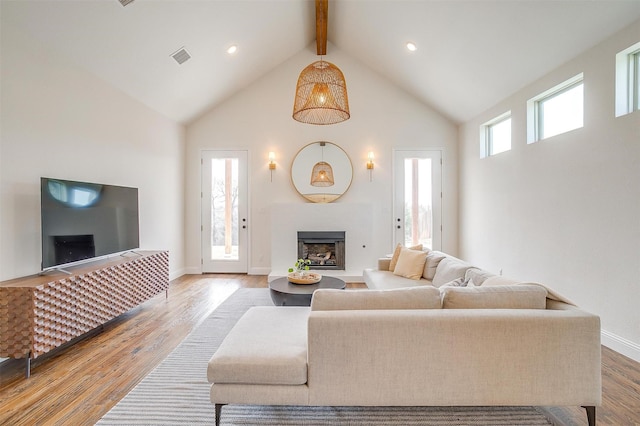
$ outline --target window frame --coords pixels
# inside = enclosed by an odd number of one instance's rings
[[[636,111],[640,111],[640,42],[639,42],[616,54],[616,73],[615,112],[615,116],[619,117]]]
[[[583,100],[583,122],[581,127],[574,128],[552,136],[542,137],[544,126],[544,121],[541,112],[541,104],[543,108],[545,102],[553,99],[581,85],[584,91],[584,73],[580,73],[575,76],[543,92],[527,101],[527,143],[530,144],[555,136],[584,127],[584,97]]]
[[[633,81],[631,90],[632,92],[633,106],[632,111],[636,111],[640,110],[640,49],[631,54],[632,58],[630,61],[633,70],[630,70],[630,78]]]
[[[480,142],[481,140],[480,154],[481,158],[485,158],[509,151],[511,150],[512,136],[510,133],[509,137],[509,149],[495,153],[494,148],[493,134],[492,129],[496,126],[512,118],[511,114],[511,110],[506,112],[495,117],[487,122],[483,123],[480,127]]]

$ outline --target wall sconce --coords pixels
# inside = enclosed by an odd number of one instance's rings
[[[269,165],[268,165],[271,175],[271,181],[272,183],[272,178],[273,172],[276,168],[275,157],[275,153],[273,152],[269,152],[268,156],[269,158]]]
[[[366,167],[368,171],[369,169],[370,179],[370,183],[372,180],[372,170],[374,169],[374,165],[373,161],[374,157],[374,154],[371,150],[368,154],[368,160],[366,164]]]

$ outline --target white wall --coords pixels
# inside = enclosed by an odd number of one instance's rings
[[[185,127],[164,117],[125,95],[91,74],[72,64],[70,58],[62,57],[12,28],[11,23],[2,21],[1,111],[0,182],[0,279],[9,279],[39,272],[41,259],[40,214],[40,176],[139,187],[140,244],[142,249],[168,249],[170,253],[170,269],[172,278],[181,274],[184,267],[184,149]]]
[[[495,272],[502,269],[507,276],[546,283],[582,307],[602,317],[603,343],[640,361],[640,113],[614,118],[614,90],[615,54],[640,40],[640,21],[630,27],[584,53],[460,127],[460,253],[463,258]],[[584,71],[584,128],[528,145],[526,141],[526,100]],[[479,125],[508,110],[512,112],[512,150],[484,159],[479,159]]]
[[[311,142],[322,140],[333,142],[343,148],[350,157],[354,168],[354,180],[348,192],[336,202],[341,203],[371,203],[373,210],[373,227],[376,234],[371,265],[375,265],[375,258],[392,250],[392,199],[391,166],[393,147],[442,149],[444,158],[444,214],[446,227],[443,233],[443,249],[453,253],[457,252],[457,128],[433,110],[344,54],[334,46],[329,45],[326,60],[335,64],[343,71],[347,82],[351,119],[335,125],[319,126],[299,123],[291,118],[297,78],[302,69],[317,59],[313,45],[299,53],[221,105],[213,109],[187,127],[186,223],[186,262],[190,272],[200,272],[200,159],[202,149],[248,149],[250,156],[250,273],[268,274],[271,263],[271,238],[270,207],[272,203],[306,203],[291,184],[289,174],[292,161],[299,149]],[[372,183],[365,166],[368,151],[374,151],[376,156]],[[268,151],[276,152],[277,169],[273,175],[273,182],[269,182]]]

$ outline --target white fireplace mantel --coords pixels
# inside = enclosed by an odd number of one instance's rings
[[[271,272],[269,276],[269,281],[286,275],[288,268],[292,267],[297,258],[297,231],[345,231],[345,271],[332,270],[322,271],[320,273],[341,278],[348,282],[362,282],[362,273],[364,268],[372,266],[372,205],[365,203],[285,203],[272,205],[271,212]]]

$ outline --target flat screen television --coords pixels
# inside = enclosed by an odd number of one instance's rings
[[[138,248],[139,244],[138,188],[73,181],[41,177],[42,270],[52,269]]]

